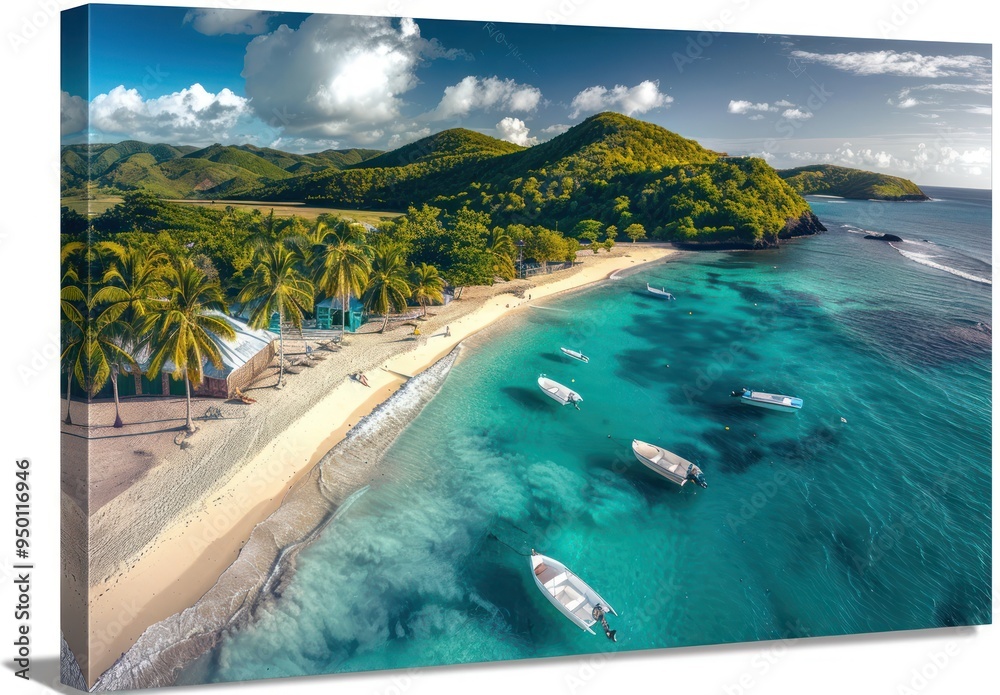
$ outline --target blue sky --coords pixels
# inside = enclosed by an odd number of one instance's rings
[[[723,152],[760,155],[779,168],[827,162],[903,175],[923,184],[991,187],[992,59],[989,45],[581,27],[152,7],[89,6],[90,65],[85,71],[74,58],[72,31],[64,31],[63,142],[114,142],[129,138],[174,144],[247,143],[299,152],[360,146],[387,150],[449,127],[461,126],[526,145],[548,140],[597,111],[612,110],[655,123]],[[65,21],[75,25],[87,10],[81,9]]]

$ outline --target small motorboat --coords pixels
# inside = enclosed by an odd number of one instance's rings
[[[648,281],[646,287],[648,293],[658,296],[668,300],[675,300],[676,298],[669,292],[668,292],[663,288],[655,288],[649,285]]]
[[[669,480],[681,486],[691,481],[703,488],[708,487],[701,469],[693,463],[661,447],[638,440],[633,440],[632,449],[636,458],[648,468]]]
[[[584,363],[589,363],[590,358],[578,351],[573,350],[563,347],[560,348],[562,353],[574,359]]]
[[[790,412],[795,412],[802,408],[803,402],[802,398],[745,389],[736,390],[731,393],[731,397],[739,397],[741,402],[746,405],[750,405],[774,410]]]
[[[609,628],[605,615],[609,613],[618,616],[610,604],[585,582],[561,563],[532,549],[530,561],[536,586],[560,612],[580,628],[592,634],[596,634],[592,628],[594,624],[600,622],[608,638],[616,642],[616,631]]]
[[[579,394],[571,389],[541,374],[537,381],[539,388],[549,397],[563,405],[567,405],[571,404],[578,407],[577,404],[583,400]]]

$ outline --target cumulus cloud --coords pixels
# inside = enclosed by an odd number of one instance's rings
[[[775,157],[773,153],[766,151],[759,151],[757,152],[752,152],[747,156],[761,158],[768,162],[774,161]]]
[[[891,50],[826,54],[798,50],[792,52],[792,56],[800,60],[818,63],[857,75],[891,75],[909,77],[938,78],[947,77],[963,77],[989,80],[992,62],[989,58],[971,55],[925,55],[914,52],[897,53]]]
[[[467,116],[472,110],[493,109],[504,109],[516,112],[529,112],[535,110],[543,97],[539,89],[530,85],[518,83],[511,79],[502,79],[496,76],[481,79],[475,76],[467,76],[458,83],[445,88],[443,97],[438,105],[428,116],[433,120]]]
[[[191,23],[196,32],[211,36],[226,34],[241,34],[254,35],[264,33],[267,29],[268,20],[274,13],[250,10],[228,9],[191,9],[186,14],[183,20],[185,24]]]
[[[992,115],[992,107],[988,106],[973,106],[967,109],[968,113],[983,115]]]
[[[642,114],[656,108],[666,107],[675,99],[660,90],[658,82],[646,80],[630,88],[623,85],[617,85],[611,89],[601,86],[588,87],[577,94],[571,102],[572,111],[569,118],[576,118],[583,113],[591,113],[604,110],[615,110],[630,116],[634,114]]]
[[[748,120],[755,121],[764,120],[765,116],[761,114],[756,114],[749,116]]]
[[[538,143],[538,137],[529,137],[529,129],[523,121],[517,118],[511,117],[506,117],[496,124],[496,128],[501,138],[518,145],[525,146],[531,146]]]
[[[833,152],[819,153],[794,151],[787,154],[788,159],[796,162],[817,163],[831,163],[866,169],[879,169],[902,175],[924,175],[930,172],[949,175],[981,176],[991,169],[991,150],[986,147],[960,150],[948,145],[936,147],[921,143],[907,153],[898,155],[882,149],[861,147],[855,149],[848,142]]]
[[[911,108],[918,105],[923,103],[912,97],[908,97],[903,99],[896,104],[898,108],[906,109]]]
[[[431,129],[428,127],[421,128],[402,130],[391,135],[388,141],[388,149],[395,149],[428,136],[431,134]]]
[[[251,99],[251,107],[263,121],[290,134],[319,137],[368,136],[400,116],[401,96],[419,83],[414,71],[427,59],[458,57],[462,52],[445,49],[438,41],[421,38],[418,25],[412,20],[338,15],[311,15],[295,31],[284,24],[272,32],[255,37],[247,46],[242,75],[246,81],[246,93]]]
[[[340,141],[336,140],[326,139],[294,138],[277,137],[267,145],[269,148],[282,150],[286,152],[301,153],[313,153],[330,149],[336,149],[340,148]]]
[[[797,108],[792,108],[790,109],[786,109],[782,114],[783,118],[791,120],[805,120],[810,118],[814,115],[808,111],[803,111]]]
[[[76,133],[85,129],[88,124],[88,109],[87,102],[82,97],[70,95],[67,91],[61,91],[61,135],[66,135]]]
[[[90,125],[93,130],[113,134],[122,134],[135,138],[156,141],[160,140],[188,144],[193,144],[226,140],[232,128],[249,113],[248,100],[225,88],[216,93],[209,92],[197,83],[185,89],[153,99],[144,99],[136,89],[127,89],[121,84],[107,93],[96,96],[90,104]]]
[[[785,99],[774,101],[774,105],[777,107],[785,108],[789,107],[793,107],[794,105],[793,103]]]
[[[571,126],[567,124],[554,124],[545,128],[541,129],[540,133],[541,132],[547,135],[557,136],[569,130]]]
[[[727,111],[731,114],[747,114],[753,112],[760,112],[775,111],[778,109],[765,102],[755,103],[744,100],[730,100]]]

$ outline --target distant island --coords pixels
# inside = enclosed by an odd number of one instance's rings
[[[891,201],[916,201],[929,200],[928,196],[912,181],[899,177],[857,169],[832,165],[822,164],[794,168],[778,171],[779,176],[787,182],[801,195],[828,195],[854,199],[869,199]]]
[[[491,225],[552,229],[587,244],[597,233],[677,242],[682,245],[746,248],[776,247],[778,240],[825,230],[803,197],[760,157],[728,157],[654,124],[609,112],[594,115],[549,141],[528,148],[462,128],[446,130],[389,152],[370,150],[334,150],[302,155],[246,145],[197,148],[129,141],[112,145],[75,145],[62,148],[63,197],[144,192],[158,197],[287,202],[346,209],[404,212],[427,204],[450,216],[464,209],[489,215]]]

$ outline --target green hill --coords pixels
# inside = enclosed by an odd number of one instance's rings
[[[335,207],[405,210],[425,203],[452,212],[464,207],[489,213],[495,224],[539,225],[567,230],[590,218],[622,230],[635,222],[643,225],[650,236],[683,242],[756,247],[776,244],[779,238],[823,230],[805,201],[760,158],[726,158],[664,128],[618,114],[604,113],[593,116],[552,140],[527,149],[463,129],[447,130],[341,171],[323,171],[264,184],[235,195],[257,200],[302,201]]]
[[[142,190],[158,196],[176,198],[199,197],[217,197],[232,191],[244,191],[270,180],[279,180],[307,173],[335,170],[362,162],[368,158],[379,155],[381,151],[364,149],[330,150],[313,154],[302,155],[249,145],[225,146],[217,144],[202,148],[145,143],[137,141],[124,141],[116,144],[86,145],[72,145],[63,148],[61,175],[62,192],[65,197],[83,193],[88,183],[113,193]]]
[[[550,141],[526,148],[466,129],[446,130],[387,153],[370,150],[333,150],[303,155],[247,145],[186,148],[132,142],[63,150],[65,188],[85,177],[87,158],[101,161],[96,184],[117,191],[144,191],[163,197],[199,197],[310,203],[326,207],[404,211],[427,203],[451,215],[464,208],[488,214],[493,225],[541,226],[570,233],[589,228],[578,223],[590,220],[625,231],[630,225],[642,224],[648,237],[685,243],[755,247],[775,245],[779,239],[824,229],[794,186],[761,159],[725,157],[659,126],[611,112],[594,115]]]
[[[857,169],[830,165],[813,165],[778,171],[779,175],[785,180],[798,192],[803,195],[817,194],[838,196],[846,198],[897,201],[925,200],[929,199],[915,183],[904,178]]]

